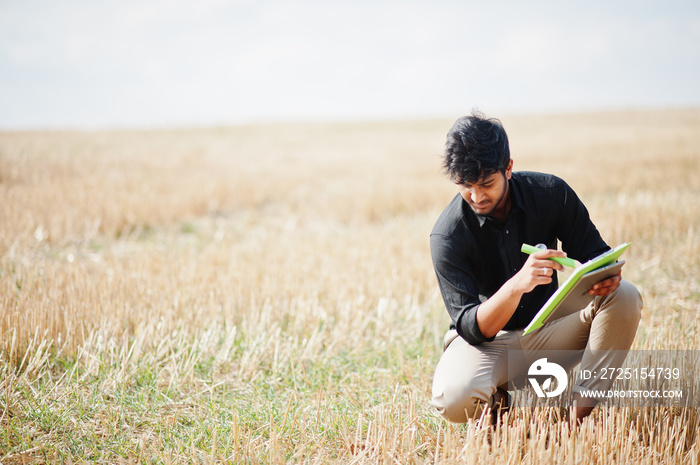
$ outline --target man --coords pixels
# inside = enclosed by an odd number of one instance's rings
[[[500,122],[476,113],[457,120],[448,134],[444,159],[445,172],[460,191],[438,218],[430,237],[432,259],[443,299],[451,319],[450,329],[445,336],[443,353],[434,375],[432,404],[444,418],[456,422],[465,422],[471,418],[479,418],[485,408],[492,410],[506,403],[508,395],[505,389],[513,375],[508,369],[508,351],[583,351],[583,356],[565,368],[571,368],[580,361],[582,369],[593,370],[621,366],[635,336],[641,313],[642,300],[635,287],[617,275],[595,284],[589,292],[594,298],[590,305],[576,313],[549,323],[539,330],[523,337],[523,330],[558,286],[556,272],[564,268],[550,258],[570,256],[582,263],[610,249],[590,219],[587,210],[575,193],[564,181],[552,175],[529,172],[514,172],[506,133]],[[577,380],[573,387],[576,419],[580,420],[590,414],[597,402],[580,394],[581,390],[601,388],[600,380]],[[529,255],[520,252],[522,243],[546,245],[548,249]],[[598,351],[613,351],[603,357],[597,357]],[[562,251],[557,250],[557,241],[561,241]]]

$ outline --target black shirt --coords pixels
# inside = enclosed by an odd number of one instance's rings
[[[449,204],[436,222],[430,237],[432,259],[445,305],[452,320],[450,327],[471,344],[477,345],[494,339],[484,337],[477,324],[476,316],[480,303],[491,297],[503,284],[520,270],[528,256],[519,250],[524,242],[533,245],[542,243],[551,249],[557,249],[557,239],[569,257],[585,262],[609,249],[591,220],[586,208],[572,189],[561,179],[552,175],[530,172],[515,172],[509,182],[511,209],[505,222],[477,215],[459,194]],[[532,292],[523,295],[515,312],[503,329],[510,330],[524,328],[558,287],[556,274],[550,284],[537,286]]]

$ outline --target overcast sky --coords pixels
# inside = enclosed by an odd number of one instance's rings
[[[476,106],[490,114],[676,106],[700,106],[700,4],[697,0],[619,1],[533,1],[265,0],[0,0],[0,129],[27,128],[84,128],[222,124],[276,120],[334,120],[462,116]]]

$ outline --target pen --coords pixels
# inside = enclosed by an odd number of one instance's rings
[[[550,257],[549,259],[568,267],[576,268],[579,264],[576,260],[566,257]],[[521,251],[525,253],[530,254],[537,252],[541,250],[546,250],[546,246],[543,244],[539,244],[536,246],[526,244],[522,244]]]

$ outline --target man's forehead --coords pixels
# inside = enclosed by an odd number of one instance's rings
[[[468,182],[464,183],[465,186],[482,185],[487,184],[498,179],[499,177],[500,171],[497,171],[489,173],[482,173],[480,177],[474,182]]]

